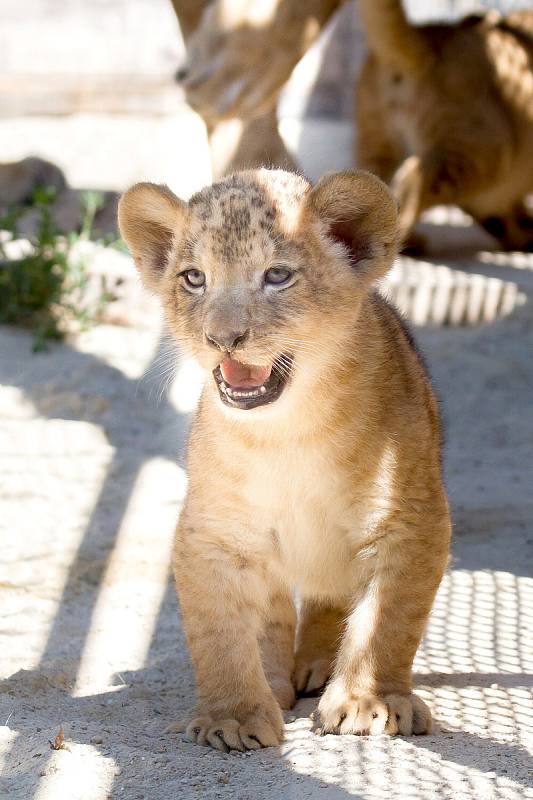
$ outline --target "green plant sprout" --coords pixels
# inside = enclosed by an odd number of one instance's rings
[[[100,316],[106,304],[114,298],[103,287],[95,301],[89,303],[83,298],[89,282],[88,257],[73,250],[81,241],[96,241],[105,247],[113,243],[109,239],[92,239],[95,215],[105,202],[101,193],[92,191],[82,192],[82,221],[79,233],[65,233],[57,227],[53,217],[53,206],[57,190],[49,187],[35,189],[30,208],[38,213],[36,231],[28,237],[28,245],[19,257],[13,258],[9,244],[21,238],[19,231],[19,220],[28,212],[28,207],[16,206],[9,208],[0,221],[0,323],[18,324],[34,331],[33,348],[34,352],[46,350],[48,341],[62,338],[68,329],[85,329]]]

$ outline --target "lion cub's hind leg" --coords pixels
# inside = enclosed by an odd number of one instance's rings
[[[337,649],[340,643],[347,614],[349,610],[348,605],[333,605],[310,599],[303,599],[298,634],[297,650],[295,659],[294,682],[297,693],[301,695],[317,695],[324,686],[332,672]]]
[[[276,586],[271,593],[263,635],[260,638],[261,657],[266,677],[275,697],[282,709],[290,709],[295,704],[295,693],[292,681],[292,676],[294,664],[294,650],[296,619],[296,613],[292,597],[284,587]]]

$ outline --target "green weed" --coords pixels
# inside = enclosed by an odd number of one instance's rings
[[[34,234],[26,241],[20,241],[19,224],[28,207],[11,207],[0,220],[0,322],[21,325],[34,331],[33,350],[43,351],[50,340],[61,339],[68,330],[85,328],[101,314],[105,305],[113,298],[103,288],[97,299],[88,304],[84,295],[89,279],[87,258],[73,251],[78,242],[92,240],[94,217],[103,204],[103,196],[97,192],[82,193],[82,221],[80,233],[65,233],[56,226],[53,216],[53,204],[56,194],[53,188],[39,188],[34,193],[30,208],[38,215]],[[106,246],[112,243],[108,240],[99,239],[99,243]],[[13,257],[13,243],[21,244]]]

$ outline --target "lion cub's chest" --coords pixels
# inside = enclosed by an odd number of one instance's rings
[[[317,450],[306,449],[273,454],[252,463],[242,490],[243,498],[253,511],[254,527],[257,526],[257,534],[269,543],[271,563],[280,570],[288,581],[297,585],[304,592],[326,594],[332,596],[344,593],[351,582],[352,564],[352,547],[346,521],[347,490],[334,466]]]

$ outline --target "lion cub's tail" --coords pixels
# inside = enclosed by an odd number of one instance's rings
[[[368,40],[369,48],[378,59],[387,63],[393,67],[405,70],[416,69],[424,63],[431,53],[429,44],[422,29],[410,24],[403,9],[401,0],[359,0],[359,7],[362,21]]]

